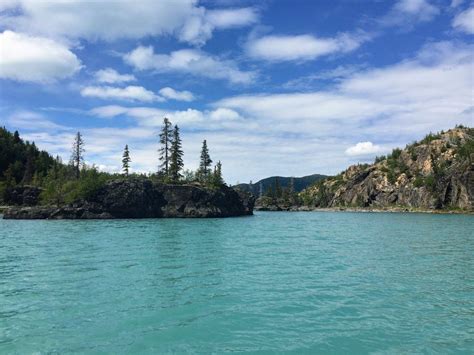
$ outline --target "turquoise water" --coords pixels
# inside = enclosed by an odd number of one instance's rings
[[[322,353],[433,353],[474,353],[474,217],[457,215],[335,213],[327,212],[307,213],[261,212],[252,217],[197,220],[35,221],[0,221],[0,353],[180,353],[267,352]]]

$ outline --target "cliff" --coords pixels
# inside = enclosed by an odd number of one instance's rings
[[[11,207],[4,212],[4,219],[97,219],[130,218],[205,217],[225,217],[253,215],[254,198],[249,194],[239,192],[225,186],[215,189],[206,188],[196,185],[180,185],[156,184],[147,179],[131,179],[127,180],[114,180],[107,183],[86,200],[80,200],[62,207],[45,206],[23,207]]]
[[[339,175],[324,180],[304,190],[300,195],[307,205],[314,207],[366,207],[373,208],[396,207],[406,207],[424,209],[459,209],[469,211],[473,211],[474,191],[474,128],[461,127],[434,135],[430,134],[420,141],[409,145],[404,149],[394,149],[390,155],[376,159],[375,163],[371,165],[353,165]]]

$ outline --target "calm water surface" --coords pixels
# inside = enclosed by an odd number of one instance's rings
[[[39,221],[0,221],[0,353],[129,353],[184,352],[217,353],[241,351],[258,352],[331,353],[474,353],[474,217],[455,215],[332,213],[261,213],[253,217],[198,220]]]

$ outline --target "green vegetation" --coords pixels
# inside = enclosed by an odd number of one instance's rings
[[[298,194],[295,190],[294,183],[294,179],[290,179],[289,185],[282,187],[279,177],[274,177],[271,185],[269,185],[264,195],[260,196],[266,204],[287,205],[299,205],[301,202],[299,198]]]
[[[16,186],[32,185],[42,189],[40,197],[42,203],[47,204],[61,205],[81,199],[87,199],[93,197],[106,182],[112,179],[138,177],[149,178],[156,182],[181,184],[188,183],[198,184],[211,188],[219,188],[225,184],[222,174],[222,163],[219,161],[212,171],[211,165],[212,161],[210,157],[206,141],[204,140],[200,167],[197,172],[183,171],[183,151],[179,128],[176,124],[173,129],[171,122],[165,117],[159,137],[160,147],[159,151],[160,169],[156,174],[130,174],[130,165],[131,161],[129,148],[126,144],[122,156],[122,169],[123,175],[101,172],[94,166],[87,166],[84,159],[85,145],[81,132],[75,133],[69,164],[64,164],[59,157],[55,159],[45,152],[38,150],[34,144],[21,139],[18,132],[11,133],[5,128],[0,128],[0,202],[9,204],[11,193]]]
[[[128,178],[131,159],[130,157],[128,145],[126,145],[124,149],[124,151],[122,161],[122,169],[126,177]]]
[[[458,158],[458,159],[463,160],[468,160],[472,159],[472,155],[474,154],[474,136],[472,139],[468,139],[465,143],[459,146],[457,150]]]
[[[173,138],[171,144],[171,153],[170,158],[171,160],[169,170],[170,177],[172,182],[175,183],[179,182],[182,177],[181,171],[184,167],[183,156],[184,154],[182,148],[182,143],[181,141],[179,127],[175,124],[173,131]]]
[[[434,134],[431,132],[425,136],[418,144],[418,145],[423,144],[428,144],[433,141],[441,138],[441,132],[436,134]]]

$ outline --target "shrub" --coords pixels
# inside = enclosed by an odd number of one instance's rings
[[[391,157],[392,159],[397,160],[400,156],[402,151],[400,150],[402,149],[396,148],[392,150]]]
[[[424,178],[424,185],[432,191],[434,191],[436,186],[436,180],[434,176],[435,175],[430,174]]]
[[[466,142],[459,147],[457,152],[459,158],[465,160],[470,159],[472,153],[473,155],[474,153],[474,139],[467,139]]]
[[[422,176],[417,176],[414,181],[413,183],[414,187],[420,187],[424,186],[424,180]]]
[[[441,134],[434,134],[430,132],[430,133],[423,138],[420,142],[422,144],[427,144],[433,141],[441,138]]]

